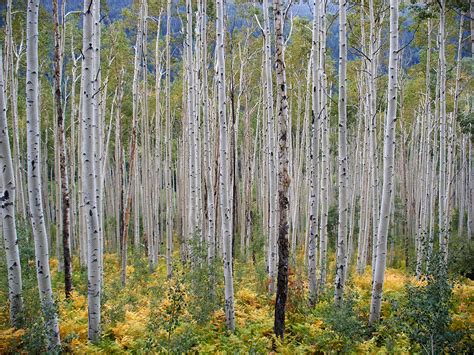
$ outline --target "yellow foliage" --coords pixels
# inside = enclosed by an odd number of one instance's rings
[[[25,334],[25,330],[21,329],[10,328],[8,329],[0,330],[0,353],[7,353],[11,351],[15,348],[21,343],[21,339],[24,334]]]
[[[71,294],[71,299],[73,303],[73,307],[76,308],[82,308],[86,307],[87,301],[86,297],[83,295],[78,294],[77,292],[73,291]]]
[[[58,292],[59,302],[60,333],[66,351],[81,354],[103,352],[109,353],[131,351],[140,353],[148,336],[152,337],[157,351],[163,351],[164,343],[183,340],[189,332],[199,340],[192,345],[190,352],[221,354],[236,352],[270,353],[273,340],[274,297],[269,297],[265,291],[259,292],[261,284],[251,263],[239,263],[236,267],[244,276],[235,283],[235,306],[236,332],[232,334],[226,333],[226,318],[223,308],[214,311],[207,325],[198,325],[189,312],[188,280],[166,279],[166,264],[161,262],[153,273],[139,280],[141,269],[128,266],[127,273],[131,280],[125,288],[117,287],[120,283],[120,261],[117,255],[107,253],[104,257],[104,303],[102,309],[104,342],[93,345],[87,342],[87,295],[74,291],[69,300],[65,300],[63,292]],[[332,301],[323,298],[309,314],[298,313],[298,307],[288,307],[287,334],[283,343],[277,342],[277,352],[284,354],[299,354],[331,351],[342,352],[346,346],[344,336],[336,332],[329,324],[324,323],[324,310],[332,306]],[[456,284],[453,291],[456,310],[452,316],[451,329],[469,331],[474,323],[474,282],[467,280],[461,284]],[[379,344],[377,335],[353,347],[351,351],[370,354],[384,354],[390,352],[404,354],[412,351],[408,337],[404,334],[394,334],[390,350]],[[369,266],[363,275],[352,274],[348,285],[356,291],[356,311],[359,317],[367,319],[372,280],[371,270]],[[402,293],[407,283],[420,286],[426,283],[405,275],[401,269],[387,269],[385,274],[384,293]],[[15,351],[22,340],[24,330],[6,329],[0,331],[0,353]],[[307,294],[307,280],[298,280],[294,273],[290,275],[290,296],[297,295],[303,297]],[[3,303],[0,307],[0,324],[8,324],[8,305]],[[391,317],[390,304],[384,300],[382,307],[383,317]],[[57,269],[57,259],[50,259],[51,269]],[[165,325],[179,319],[170,331]],[[0,299],[7,299],[7,294],[0,294]],[[304,253],[298,256],[303,259]]]
[[[457,302],[456,312],[452,316],[451,330],[460,330],[469,331],[474,328],[474,281],[467,279],[462,284],[458,283],[454,285],[453,292],[453,297]],[[474,337],[471,333],[471,337]]]
[[[323,330],[323,321],[319,319],[317,319],[317,320],[309,325],[310,333],[315,335],[322,330]]]
[[[149,313],[148,308],[142,308],[134,312],[126,310],[125,315],[125,319],[123,322],[119,322],[112,330],[118,344],[125,349],[129,348],[133,348],[135,341],[141,337],[145,332],[148,321],[148,317]]]
[[[414,282],[416,279],[409,279],[401,270],[388,268],[385,273],[384,286],[384,292],[398,292],[403,290],[405,286],[409,281]],[[355,287],[359,291],[367,293],[367,292],[371,292],[372,284],[372,272],[370,267],[368,267],[363,275],[355,274],[354,279],[353,277]]]
[[[259,302],[258,303],[257,295],[256,293],[246,288],[244,288],[239,290],[236,294],[236,296],[237,300],[251,307],[260,308],[261,306]]]
[[[79,341],[87,342],[88,328],[87,321],[88,323],[87,301],[85,296],[73,291],[70,298],[69,302],[62,302],[59,304],[60,312],[60,335],[62,339],[69,335],[74,334],[75,336],[76,343],[75,347],[77,347]]]
[[[225,313],[223,309],[217,309],[213,314],[211,318],[211,323],[215,326],[219,328],[220,327],[225,326]]]
[[[58,262],[57,258],[50,258],[49,262],[50,268],[50,269],[52,272],[56,271],[58,266]]]

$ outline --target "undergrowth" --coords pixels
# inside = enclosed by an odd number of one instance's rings
[[[255,264],[250,253],[246,262],[239,258],[235,263],[235,306],[236,328],[234,334],[226,331],[223,307],[223,279],[220,272],[221,261],[208,265],[206,258],[206,245],[193,245],[191,263],[184,265],[177,263],[173,265],[173,279],[167,280],[165,260],[160,258],[157,269],[150,273],[146,259],[131,253],[127,274],[127,285],[122,287],[120,281],[120,261],[116,254],[106,254],[104,262],[104,284],[102,302],[102,338],[96,345],[87,342],[87,286],[86,269],[81,268],[76,258],[73,265],[74,291],[69,301],[63,298],[63,275],[57,271],[57,259],[50,259],[55,295],[59,311],[60,329],[63,351],[76,353],[161,352],[179,353],[194,352],[212,353],[217,352],[269,353],[273,343],[277,344],[277,351],[284,353],[347,352],[358,353],[363,352],[416,353],[469,352],[473,349],[474,282],[466,278],[451,279],[436,272],[422,280],[417,280],[401,269],[386,269],[381,322],[371,329],[367,323],[370,305],[371,271],[369,266],[363,275],[352,272],[347,284],[343,306],[334,308],[332,279],[330,278],[315,307],[309,307],[307,300],[308,290],[303,256],[301,251],[290,268],[286,331],[284,343],[273,337],[274,298],[267,294],[268,281],[261,255],[257,255]],[[0,263],[0,294],[0,353],[24,351],[38,353],[45,350],[45,341],[34,267],[34,251],[31,240],[26,239],[26,233],[20,233],[25,311],[24,329],[16,330],[9,327],[5,260],[3,254]],[[333,267],[331,260],[328,267],[328,277]],[[174,259],[180,260],[177,253]]]

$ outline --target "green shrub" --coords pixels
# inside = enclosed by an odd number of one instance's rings
[[[429,353],[440,353],[454,349],[457,342],[463,336],[458,332],[451,331],[449,327],[451,320],[450,310],[452,309],[452,284],[448,279],[444,266],[439,253],[435,253],[433,257],[432,270],[432,274],[426,277],[426,284],[416,285],[407,284],[405,302],[401,308],[399,317],[402,327],[402,331],[408,335],[412,343],[419,345],[421,349]]]

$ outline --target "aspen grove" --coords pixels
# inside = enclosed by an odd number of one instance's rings
[[[0,253],[0,353],[236,353],[470,353],[474,347],[474,240],[474,0],[259,0],[6,0],[0,4],[0,221],[3,243]]]

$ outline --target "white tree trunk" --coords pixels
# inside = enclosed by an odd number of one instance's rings
[[[1,49],[0,50],[0,150],[0,166],[3,172],[0,183],[1,187],[0,196],[2,225],[8,275],[9,300],[10,304],[10,318],[12,326],[20,329],[21,325],[23,307],[22,292],[22,283],[21,268],[16,227],[15,204],[16,206],[16,188],[13,163],[12,158],[9,138],[5,92],[5,83],[3,73],[3,61]]]
[[[60,345],[58,322],[54,304],[49,263],[48,239],[43,208],[43,200],[41,174],[41,139],[39,109],[39,77],[38,54],[38,26],[39,0],[29,0],[27,6],[27,54],[26,95],[27,137],[28,179],[28,191],[31,221],[35,245],[36,266],[39,292],[43,312],[45,320],[49,351],[56,351]]]
[[[308,266],[309,288],[309,299],[310,303],[315,303],[317,297],[318,287],[316,272],[317,265],[316,254],[317,256],[318,228],[318,214],[319,192],[319,133],[320,111],[319,88],[319,21],[320,21],[318,1],[314,0],[313,6],[312,43],[312,92],[311,127],[311,146],[307,148],[310,153],[310,162],[311,166],[310,171],[310,214],[309,218],[310,222],[310,228],[308,244]],[[325,255],[320,255],[321,270],[320,271],[322,277],[325,274],[321,268],[325,268]],[[325,283],[321,276],[320,284]]]
[[[440,74],[439,91],[439,123],[440,127],[439,156],[439,184],[438,217],[439,239],[440,251],[445,263],[447,263],[448,251],[448,212],[446,209],[447,201],[447,186],[446,177],[447,173],[446,160],[446,77],[445,38],[446,3],[445,0],[441,0],[440,5],[439,38],[439,70]]]
[[[390,0],[390,41],[388,81],[388,103],[384,133],[383,181],[379,222],[377,230],[377,252],[375,262],[375,270],[372,283],[372,287],[371,308],[369,322],[371,324],[377,322],[380,318],[381,305],[386,262],[387,240],[393,182],[393,171],[395,143],[395,123],[397,115],[397,78],[398,56],[398,18],[399,14],[398,7],[399,5],[398,0]]]
[[[5,31],[6,43],[5,80],[5,91],[9,80],[10,84],[9,93],[11,105],[13,136],[13,164],[16,183],[17,212],[21,217],[26,217],[26,205],[24,187],[23,163],[20,154],[20,134],[19,125],[18,102],[18,74],[20,62],[23,52],[23,38],[17,51],[13,42],[12,13],[12,0],[8,0],[6,6]],[[14,54],[17,60],[14,63]]]
[[[167,203],[166,204],[166,255],[167,275],[169,279],[172,275],[172,259],[173,246],[172,242],[173,224],[172,210],[173,212],[172,197],[171,175],[172,171],[171,162],[172,157],[171,146],[171,118],[170,95],[170,53],[171,19],[171,0],[167,0],[166,47],[166,86],[165,101],[166,127],[165,140],[166,160],[165,174],[166,196]]]
[[[218,96],[219,130],[219,192],[220,204],[221,226],[223,252],[224,270],[225,298],[225,311],[227,328],[232,332],[235,328],[234,303],[233,276],[232,267],[232,222],[231,207],[229,201],[229,184],[230,180],[229,173],[229,155],[227,138],[228,136],[228,129],[226,113],[225,56],[224,39],[225,41],[224,16],[224,4],[222,0],[216,0],[216,28],[217,74]]]
[[[274,113],[273,84],[272,70],[271,47],[271,34],[270,29],[269,6],[268,0],[264,0],[262,10],[263,10],[264,24],[263,30],[264,32],[264,58],[265,80],[264,86],[265,88],[267,124],[268,171],[268,204],[269,208],[268,241],[268,271],[270,280],[269,287],[269,294],[275,293],[276,279],[277,255],[277,198],[276,153]]]
[[[87,245],[88,289],[88,339],[94,342],[98,341],[100,334],[100,314],[101,280],[100,259],[101,255],[100,225],[97,206],[96,189],[97,175],[95,159],[97,145],[95,135],[97,131],[94,105],[94,83],[95,79],[94,52],[94,27],[93,0],[84,0],[83,59],[83,82],[82,103],[81,142],[82,152],[81,156],[82,174],[82,189],[84,212],[86,219]]]
[[[339,0],[339,94],[338,109],[339,119],[338,166],[338,182],[339,186],[338,201],[338,230],[336,260],[336,268],[335,287],[334,302],[338,307],[342,302],[344,289],[345,263],[347,228],[347,139],[346,135],[347,117],[346,87],[347,83],[346,72],[347,53],[346,38],[346,31],[347,21],[346,16],[347,8],[347,4],[346,0]]]

